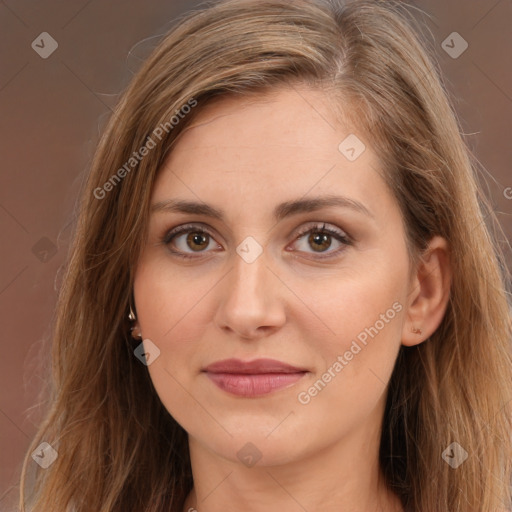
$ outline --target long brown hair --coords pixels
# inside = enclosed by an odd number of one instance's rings
[[[151,191],[159,167],[183,131],[211,99],[222,96],[257,94],[264,90],[303,83],[320,88],[340,99],[340,115],[348,116],[373,145],[383,164],[385,177],[402,211],[412,262],[417,260],[434,234],[448,239],[453,266],[451,297],[443,322],[431,338],[415,347],[402,347],[390,383],[381,439],[380,462],[390,488],[398,494],[407,510],[430,512],[493,512],[509,507],[512,478],[511,399],[512,376],[510,311],[506,291],[510,279],[496,240],[500,227],[486,199],[479,193],[477,164],[465,145],[437,69],[406,8],[397,3],[361,0],[343,4],[330,1],[228,0],[187,15],[166,35],[126,89],[100,140],[81,201],[76,231],[59,297],[52,349],[52,374],[49,408],[23,464],[20,506],[22,511],[179,512],[193,484],[186,433],[161,404],[145,366],[134,356],[127,317],[135,268],[145,240]],[[46,470],[38,467],[30,455],[45,440],[59,453],[55,461]],[[443,460],[442,452],[455,441],[468,452],[467,460],[455,470]]]

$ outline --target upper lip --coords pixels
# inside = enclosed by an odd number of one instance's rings
[[[252,374],[275,373],[290,373],[305,372],[305,368],[299,368],[277,360],[265,358],[262,358],[250,361],[244,361],[237,359],[228,359],[215,362],[207,366],[202,370],[212,373]]]

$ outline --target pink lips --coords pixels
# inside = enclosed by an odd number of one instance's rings
[[[210,364],[203,370],[210,379],[221,389],[235,395],[247,397],[263,395],[292,385],[306,374],[307,370],[295,367],[273,359],[259,359],[247,362],[236,359],[227,359]]]

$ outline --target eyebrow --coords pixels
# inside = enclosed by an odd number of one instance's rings
[[[327,195],[325,196],[307,199],[301,199],[284,202],[276,206],[273,213],[273,217],[276,222],[290,216],[314,211],[329,207],[339,207],[346,208],[369,217],[375,219],[374,214],[368,210],[368,208],[361,203],[353,199],[342,196]],[[172,199],[154,203],[151,207],[151,213],[162,212],[171,212],[203,215],[224,221],[225,215],[223,211],[205,203],[176,199]]]

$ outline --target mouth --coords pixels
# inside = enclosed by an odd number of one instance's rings
[[[248,397],[254,397],[268,394],[272,392],[292,386],[307,374],[308,370],[290,365],[273,359],[259,359],[247,362],[236,359],[227,359],[209,365],[202,370],[211,381],[221,389],[233,395]]]

